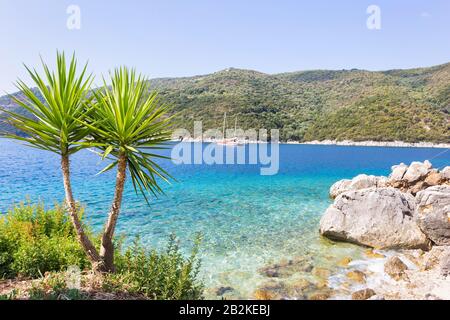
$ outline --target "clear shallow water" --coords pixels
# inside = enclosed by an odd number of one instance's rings
[[[118,232],[127,236],[129,240],[138,235],[147,246],[159,248],[164,245],[169,234],[173,232],[179,237],[184,248],[189,248],[196,232],[201,232],[205,238],[202,247],[202,275],[208,286],[207,295],[214,298],[214,289],[221,286],[234,288],[233,297],[250,298],[256,288],[270,279],[256,271],[262,267],[289,258],[307,257],[315,267],[332,269],[343,256],[361,257],[361,249],[351,245],[334,244],[320,238],[318,234],[318,223],[323,212],[331,202],[328,197],[328,190],[331,184],[342,178],[350,178],[360,173],[380,175],[387,175],[392,165],[402,162],[430,159],[435,168],[450,164],[450,152],[439,154],[446,150],[437,149],[324,146],[302,145],[280,145],[280,170],[277,176],[259,176],[259,165],[175,165],[167,161],[162,164],[177,180],[170,185],[163,185],[166,194],[153,200],[149,208],[142,198],[136,195],[130,183],[127,184],[122,213],[118,225]],[[14,204],[27,198],[34,202],[41,200],[49,205],[64,200],[58,156],[22,146],[8,140],[0,140],[0,212],[4,212]],[[114,190],[114,172],[94,176],[104,165],[95,154],[85,151],[74,156],[72,160],[72,180],[76,197],[86,208],[88,219],[96,231],[100,230],[104,222]],[[309,268],[293,276],[313,277]]]

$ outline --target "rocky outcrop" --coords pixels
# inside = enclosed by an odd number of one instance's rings
[[[329,207],[322,218],[320,224],[320,234],[334,240],[345,241],[376,248],[386,248],[409,249],[416,248],[429,249],[431,244],[444,245],[450,245],[450,166],[440,170],[434,169],[429,161],[413,162],[409,166],[402,163],[392,167],[392,171],[388,178],[364,175],[359,175],[350,180],[342,180],[335,183],[330,190],[330,196],[335,198],[334,204]]]
[[[334,199],[339,195],[345,192],[370,188],[378,188],[390,186],[409,193],[415,195],[419,192],[431,186],[435,186],[445,184],[450,184],[450,167],[447,167],[440,171],[432,168],[432,164],[427,160],[423,162],[412,162],[409,166],[403,163],[396,165],[391,168],[391,173],[389,177],[361,174],[351,179],[345,179],[338,181],[331,186],[329,193],[331,198]]]
[[[434,169],[429,161],[411,163],[409,166],[402,163],[393,167],[389,177],[380,177],[360,175],[352,179],[338,181],[330,188],[330,196],[335,198],[334,203],[325,212],[320,222],[320,233],[329,239],[353,243],[379,249],[401,249],[393,256],[370,252],[366,256],[374,260],[373,264],[379,264],[375,260],[385,259],[382,275],[372,276],[380,266],[366,267],[357,266],[360,270],[347,271],[341,286],[346,289],[354,283],[353,288],[357,290],[351,294],[352,299],[450,299],[450,166],[440,170]],[[340,268],[348,268],[351,260],[347,260],[337,263]],[[367,288],[359,291],[364,284],[371,285],[374,290]]]
[[[387,185],[400,189],[401,191],[410,193],[414,195],[423,190],[429,187],[448,183],[450,179],[445,169],[440,172],[437,170],[432,168],[432,164],[427,160],[423,162],[413,162],[408,166],[402,163],[392,167],[392,171],[386,182]]]
[[[429,240],[416,224],[415,202],[413,196],[392,188],[379,188],[377,189],[365,189],[345,192],[336,198],[334,204],[329,207],[320,221],[320,233],[331,239],[345,241],[376,248],[429,248]]]
[[[422,180],[427,176],[430,171],[432,167],[431,163],[428,161],[424,161],[423,163],[419,162],[412,162],[411,164],[406,171],[404,176],[402,180],[406,181],[407,183],[412,184],[417,181]]]
[[[385,187],[387,182],[387,178],[385,177],[374,176],[372,175],[360,174],[351,180],[345,179],[337,182],[331,186],[330,191],[330,197],[334,199],[339,195],[345,192],[355,190],[370,188]]]
[[[428,188],[418,193],[416,197],[417,203],[417,209],[419,220],[419,226],[423,232],[427,235],[428,238],[438,245],[450,245],[450,185],[442,185]]]

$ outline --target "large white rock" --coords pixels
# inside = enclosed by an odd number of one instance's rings
[[[415,201],[412,195],[403,193],[394,188],[379,188],[377,189],[365,189],[345,192],[338,196],[333,204],[326,211],[320,222],[320,233],[330,239],[350,242],[382,249],[417,248],[428,249],[429,241],[416,223],[415,210]]]
[[[450,180],[450,166],[447,166],[440,171],[442,177],[447,180]]]
[[[339,195],[345,192],[353,190],[357,190],[369,188],[386,187],[387,178],[382,176],[377,176],[361,174],[351,180],[345,179],[337,182],[331,186],[330,191],[330,197],[334,199]]]
[[[406,172],[408,168],[408,166],[403,163],[401,163],[401,164],[393,166],[392,167],[391,169],[392,171],[389,177],[389,180],[392,181],[401,181]]]
[[[331,186],[329,191],[330,197],[334,199],[335,198],[340,194],[344,192],[349,190],[350,185],[352,181],[352,180],[347,179],[343,179],[338,181]]]
[[[419,220],[419,226],[423,232],[427,235],[428,238],[438,245],[450,245],[450,184],[430,187],[417,193],[416,197],[417,205],[417,209],[416,209]]]
[[[413,183],[426,177],[430,171],[431,171],[432,167],[431,163],[427,160],[426,159],[423,163],[421,162],[412,162],[404,175],[402,180],[404,180],[408,182],[409,183]]]

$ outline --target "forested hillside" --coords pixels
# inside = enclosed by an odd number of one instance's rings
[[[173,112],[178,112],[178,125],[191,130],[194,120],[203,120],[204,129],[221,128],[224,111],[229,115],[230,126],[234,125],[234,117],[238,115],[238,126],[244,129],[253,128],[281,129],[281,140],[294,140],[305,141],[330,139],[335,140],[371,140],[386,141],[401,140],[411,142],[423,141],[438,142],[450,142],[450,63],[428,68],[374,72],[353,69],[336,71],[321,70],[287,73],[271,75],[259,72],[232,68],[207,75],[182,78],[150,79],[152,88],[158,90],[164,100],[173,106]],[[1,97],[0,102],[1,106],[11,109],[18,109],[9,97]]]

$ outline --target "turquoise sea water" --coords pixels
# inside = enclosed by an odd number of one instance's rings
[[[214,297],[214,287],[232,287],[234,297],[250,298],[255,289],[268,279],[257,271],[262,267],[286,258],[308,257],[316,267],[332,268],[340,257],[361,255],[361,249],[351,245],[334,244],[318,237],[318,223],[321,215],[331,202],[328,197],[328,190],[331,184],[342,178],[350,178],[360,173],[383,175],[389,174],[391,165],[430,159],[435,168],[450,164],[450,152],[439,149],[361,147],[298,145],[280,145],[280,172],[273,176],[260,176],[258,165],[176,165],[168,161],[161,163],[177,180],[170,185],[163,185],[166,194],[152,200],[149,207],[143,198],[134,193],[131,183],[127,184],[122,213],[116,230],[131,240],[138,235],[149,248],[164,246],[169,234],[173,232],[178,236],[184,248],[189,248],[196,232],[203,233],[202,257],[203,261],[201,275],[209,288],[208,297]],[[58,157],[49,153],[25,147],[7,140],[0,140],[0,212],[4,212],[14,204],[27,198],[34,202],[41,200],[50,205],[63,200],[64,196],[60,174]],[[96,155],[88,151],[83,151],[72,158],[72,177],[75,196],[86,208],[88,220],[96,230],[100,230],[105,220],[114,189],[114,171],[96,177],[97,172],[105,166]]]

